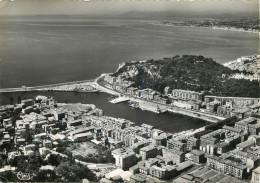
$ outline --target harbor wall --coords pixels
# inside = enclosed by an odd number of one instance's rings
[[[223,117],[222,117],[210,114],[204,113],[197,111],[193,111],[180,108],[179,108],[175,107],[177,108],[173,108],[166,110],[171,113],[175,113],[184,115],[200,119],[211,122],[215,123],[223,120],[227,118]]]
[[[167,106],[157,103],[150,101],[145,100],[133,97],[130,97],[130,101],[134,101],[139,103],[140,105],[140,109],[149,111],[157,113],[160,113],[157,111],[157,107],[164,110],[164,112],[166,108],[168,109],[165,111],[172,113],[184,115],[200,119],[210,122],[216,123],[217,122],[225,119],[227,118],[211,114],[195,111],[190,110],[176,107],[172,106]],[[120,96],[121,93],[118,92],[113,90],[111,87],[111,89],[100,85],[97,81],[99,80],[97,78],[96,82],[96,86],[97,84],[99,90],[103,92],[110,93],[108,94],[116,95]]]

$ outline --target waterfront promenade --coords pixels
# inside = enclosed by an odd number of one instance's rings
[[[105,74],[103,74],[95,80],[95,83],[98,88],[101,92],[105,92],[110,94],[119,96],[122,95],[129,97],[130,101],[138,102],[141,106],[140,108],[143,110],[150,110],[148,111],[159,113],[157,110],[158,108],[164,111],[168,111],[168,112],[180,114],[196,118],[201,119],[206,121],[215,123],[222,120],[227,119],[224,117],[219,116],[212,114],[186,109],[181,108],[174,106],[173,106],[166,104],[162,104],[154,101],[148,100],[150,101],[140,98],[138,98],[128,94],[119,92],[107,87],[103,85],[101,85],[100,80],[101,79],[103,78]]]
[[[226,118],[212,114],[186,109],[181,108],[174,106],[169,105],[167,104],[163,104],[153,101],[135,97],[131,95],[125,93],[121,93],[105,86],[100,84],[100,79],[104,77],[104,74],[103,74],[97,78],[92,80],[88,80],[69,82],[55,84],[30,87],[12,88],[0,89],[0,93],[10,93],[17,92],[38,91],[47,91],[54,87],[79,84],[86,83],[91,83],[96,86],[99,91],[114,95],[120,96],[121,95],[128,97],[130,101],[138,102],[139,103],[139,107],[143,110],[147,110],[152,112],[159,113],[158,108],[161,112],[165,112],[167,111],[171,113],[175,113],[192,117],[215,123],[216,122],[226,119]]]

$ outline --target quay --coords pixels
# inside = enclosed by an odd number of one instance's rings
[[[160,114],[161,113],[167,112],[168,111],[168,107],[167,106],[163,106],[158,104],[147,101],[144,101],[140,99],[131,99],[131,101],[135,101],[135,102],[139,103],[139,107],[141,110],[145,110]]]
[[[111,100],[108,102],[115,104],[128,101],[130,100],[129,97],[121,96],[123,97],[119,97]]]
[[[172,106],[172,107],[167,110],[170,113],[177,113],[183,115],[189,116],[191,117],[200,119],[211,122],[216,123],[225,119],[227,118],[211,114],[201,112],[197,111],[193,111],[186,109],[175,107]]]
[[[132,96],[128,94],[122,93],[111,88],[109,88],[100,83],[100,80],[101,82],[105,75],[106,74],[102,74],[102,75],[97,78],[96,77],[95,83],[98,89],[102,92],[108,93],[112,95],[125,95],[129,97],[130,101],[136,102],[139,103],[139,107],[141,110],[145,110],[150,111],[156,113],[160,113],[167,112],[172,113],[179,114],[192,117],[214,123],[218,122],[227,118],[220,116],[212,114],[210,114],[198,111],[186,109],[168,105],[169,104],[164,104],[158,103],[154,101],[149,101],[141,98],[135,97]]]
[[[224,117],[223,117],[198,111],[190,110],[172,106],[165,104],[158,103],[154,101],[149,101],[141,98],[130,96],[132,95],[124,94],[124,96],[120,97],[123,93],[113,90],[113,88],[109,88],[99,83],[99,81],[103,78],[105,74],[103,74],[94,80],[90,80],[78,81],[61,83],[55,84],[30,87],[12,88],[0,89],[0,93],[8,93],[32,91],[54,91],[52,87],[62,87],[68,85],[74,85],[86,83],[91,83],[96,86],[96,89],[92,91],[83,91],[86,92],[97,92],[99,91],[119,96],[119,97],[110,101],[110,102],[114,104],[129,101],[137,102],[139,104],[139,108],[143,110],[147,110],[156,113],[165,113],[163,112],[175,113],[184,115],[196,118],[215,123],[224,119],[226,118]],[[59,89],[55,89],[55,91],[72,91],[65,89],[61,88]],[[82,91],[77,91],[80,92]]]

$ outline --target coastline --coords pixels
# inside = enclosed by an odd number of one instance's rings
[[[146,110],[155,113],[163,113],[165,112],[187,116],[194,118],[200,119],[205,121],[215,123],[226,119],[225,117],[217,115],[213,113],[207,113],[207,112],[188,109],[182,108],[175,106],[167,104],[163,104],[155,101],[148,100],[131,95],[117,91],[103,83],[99,81],[107,74],[113,74],[111,73],[104,73],[95,79],[78,81],[70,82],[59,83],[55,84],[38,86],[30,87],[10,88],[0,89],[0,93],[8,92],[13,93],[11,92],[42,91],[49,91],[66,92],[89,93],[102,92],[118,96],[124,96],[129,98],[130,102],[134,102],[138,103],[141,110]],[[120,64],[118,69],[124,65]],[[222,64],[224,65],[229,62],[227,62]],[[141,61],[144,62],[146,61]]]
[[[184,109],[173,106],[166,105],[154,102],[155,101],[150,101],[139,98],[138,98],[131,96],[126,96],[130,98],[130,101],[138,102],[141,106],[140,107],[141,110],[145,110],[156,113],[161,113],[157,111],[157,107],[158,107],[164,112],[179,114],[203,120],[209,122],[215,123],[222,120],[227,119],[223,117],[210,114],[204,113],[197,111],[193,111],[186,109]],[[86,91],[93,93],[97,92],[101,92],[108,93],[108,94],[120,96],[121,95],[126,95],[119,92],[113,90],[109,88],[103,86],[98,83],[98,81],[106,74],[104,73],[94,80],[88,80],[65,83],[62,83],[50,85],[45,85],[41,86],[31,87],[29,89],[19,88],[12,88],[0,89],[0,93],[11,92],[18,92],[22,91],[26,92],[35,91],[52,91],[63,92],[61,91],[70,92],[76,92],[72,90],[52,90],[47,86],[52,86],[52,87],[56,86],[61,86],[68,87],[69,85],[82,84],[82,83],[86,84],[90,84],[96,89],[92,91]]]
[[[251,33],[255,33],[259,34],[260,32],[260,31],[248,30],[239,29],[235,28],[221,27],[204,27],[200,26],[188,25],[179,25],[169,24],[165,24],[160,22],[156,23],[152,22],[145,22],[151,25],[169,26],[176,27],[181,27],[196,28],[202,28],[207,29],[218,30],[229,31],[242,32]]]
[[[160,109],[164,109],[165,112],[174,113],[183,115],[200,119],[210,122],[215,123],[222,120],[227,119],[224,117],[218,116],[211,114],[204,113],[197,111],[193,111],[176,107],[153,102],[138,98],[131,96],[127,95],[130,99],[130,101],[138,102],[140,105],[140,102],[142,106],[141,109],[143,110],[147,110],[153,112],[158,113],[157,108],[158,106]],[[103,86],[98,83],[99,81],[105,74],[103,74],[95,80],[95,83],[99,91],[100,90],[102,92],[108,93],[108,94],[120,96],[121,95],[126,95],[121,93],[108,88]]]
[[[253,54],[255,55],[250,55],[242,56],[234,60],[228,61],[229,62],[222,63],[222,65],[232,70],[237,70],[241,71],[241,73],[235,73],[231,75],[231,78],[242,79],[246,79],[251,81],[256,80],[256,81],[260,81],[259,70],[260,64],[259,66],[260,60],[260,55],[258,54]],[[243,72],[244,70],[246,73]]]
[[[66,86],[77,84],[90,84],[94,82],[96,80],[92,79],[90,80],[85,80],[77,81],[67,82],[52,84],[48,85],[44,85],[28,87],[24,86],[25,87],[11,88],[4,88],[0,89],[0,93],[11,92],[28,91],[41,91],[50,89],[55,87]],[[63,91],[67,91],[69,90],[65,90]],[[61,89],[60,91],[62,91]]]

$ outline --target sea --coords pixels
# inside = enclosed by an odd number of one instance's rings
[[[206,57],[210,57],[220,63],[224,63],[245,55],[250,55],[258,53],[258,47],[259,41],[258,34],[254,33],[223,30],[215,30],[207,28],[181,27],[150,24],[154,21],[167,21],[164,19],[120,18],[116,17],[110,18],[97,18],[82,16],[12,16],[10,17],[0,17],[0,88],[8,88],[26,86],[35,86],[82,80],[93,79],[103,73],[111,73],[115,71],[120,63],[135,60],[160,59],[177,55],[202,55]],[[110,116],[128,119],[134,122],[138,125],[145,123],[153,125],[162,130],[170,132],[179,132],[184,130],[195,129],[210,124],[202,120],[176,114],[157,114],[147,111],[131,108],[127,103],[115,104],[108,103],[109,94],[101,93],[97,94],[93,93],[53,92],[19,92],[17,93],[4,93],[0,94],[0,105],[9,104],[13,96],[16,102],[18,97],[24,98],[33,98],[38,95],[52,96],[59,102],[76,103],[74,102],[91,103],[104,110],[104,114]]]
[[[250,55],[258,53],[259,43],[258,33],[243,32],[224,30],[215,30],[207,28],[181,27],[158,25],[154,25],[146,22],[161,21],[166,21],[165,19],[161,20],[159,16],[157,19],[127,18],[96,18],[84,16],[9,16],[0,18],[0,88],[5,88],[42,85],[90,79],[94,79],[102,73],[110,73],[115,71],[120,63],[135,60],[160,59],[173,56],[186,54],[201,55],[212,58],[218,62],[223,63],[245,55]]]

